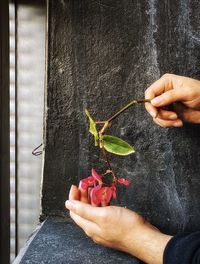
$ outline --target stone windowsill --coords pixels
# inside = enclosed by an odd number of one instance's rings
[[[65,263],[75,264],[85,263],[87,264],[92,263],[99,264],[97,263],[114,264],[120,263],[127,264],[137,264],[141,263],[141,262],[129,255],[121,252],[106,248],[96,244],[89,238],[85,235],[83,231],[74,224],[71,220],[60,217],[50,217],[43,222],[31,236],[24,247],[20,252],[18,256],[15,260],[13,264],[17,264],[46,263],[58,264]]]

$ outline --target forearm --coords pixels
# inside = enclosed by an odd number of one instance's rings
[[[142,230],[138,230],[138,232],[134,232],[134,234],[130,239],[130,241],[126,244],[129,245],[126,250],[126,252],[127,252],[148,264],[159,264],[163,263],[163,254],[166,246],[168,242],[172,237],[164,234],[149,224],[145,224]]]

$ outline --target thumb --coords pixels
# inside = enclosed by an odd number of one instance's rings
[[[154,106],[159,107],[166,106],[175,102],[181,101],[183,98],[183,91],[182,93],[181,89],[173,89],[168,91],[167,91],[159,96],[158,96],[151,100],[151,104]]]

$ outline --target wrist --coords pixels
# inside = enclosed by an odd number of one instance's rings
[[[168,242],[172,237],[164,234],[160,232],[157,228],[148,223],[144,223],[140,228],[132,233],[132,235],[130,232],[129,247],[126,251],[132,255],[145,262],[145,263],[152,264],[161,264],[163,261],[163,254],[166,246]]]

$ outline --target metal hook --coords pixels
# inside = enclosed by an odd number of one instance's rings
[[[43,151],[44,150],[37,151],[43,144],[42,142],[40,145],[35,148],[32,152],[32,155],[37,156],[41,155]]]

